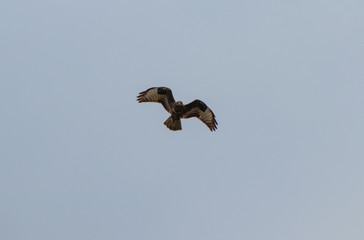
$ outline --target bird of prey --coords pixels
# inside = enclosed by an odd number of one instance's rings
[[[139,103],[144,102],[154,102],[161,103],[163,106],[171,115],[164,123],[166,127],[173,131],[182,130],[181,122],[181,118],[187,118],[196,117],[202,121],[211,131],[215,131],[217,128],[217,123],[215,119],[215,116],[211,109],[202,101],[197,99],[190,103],[185,105],[180,101],[175,101],[170,88],[164,87],[153,87],[142,92],[141,91],[137,97],[137,100]]]

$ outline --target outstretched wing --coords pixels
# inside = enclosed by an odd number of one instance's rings
[[[186,105],[185,106],[185,111],[183,115],[182,114],[182,118],[188,118],[195,117],[199,118],[202,122],[206,124],[208,128],[212,131],[216,131],[218,123],[217,122],[215,118],[215,116],[211,109],[203,102],[199,100],[194,100],[194,101]]]
[[[154,87],[146,90],[147,91],[140,92],[138,96],[137,95],[137,100],[139,103],[144,102],[154,102],[161,103],[165,109],[169,112],[171,112],[171,105],[175,102],[171,89],[164,87]]]

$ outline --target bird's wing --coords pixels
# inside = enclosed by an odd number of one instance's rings
[[[185,106],[185,111],[182,116],[182,118],[187,118],[196,117],[202,121],[211,131],[215,131],[217,128],[218,123],[217,122],[215,118],[215,116],[211,109],[203,102],[199,100],[194,100],[194,101],[186,105]]]
[[[140,92],[138,96],[137,95],[137,100],[139,103],[144,102],[154,102],[161,103],[165,109],[169,112],[171,112],[171,107],[174,102],[175,102],[171,89],[164,87],[155,87],[145,90],[147,91]]]

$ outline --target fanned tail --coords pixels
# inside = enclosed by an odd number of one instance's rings
[[[181,122],[180,118],[176,120],[173,120],[172,117],[169,117],[164,123],[164,125],[171,130],[175,131],[180,130],[182,130]]]

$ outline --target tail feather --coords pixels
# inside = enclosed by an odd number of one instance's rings
[[[165,124],[169,129],[174,131],[181,130],[182,130],[181,121],[180,119],[174,120],[173,121],[172,117],[170,117],[164,122],[164,126]]]

